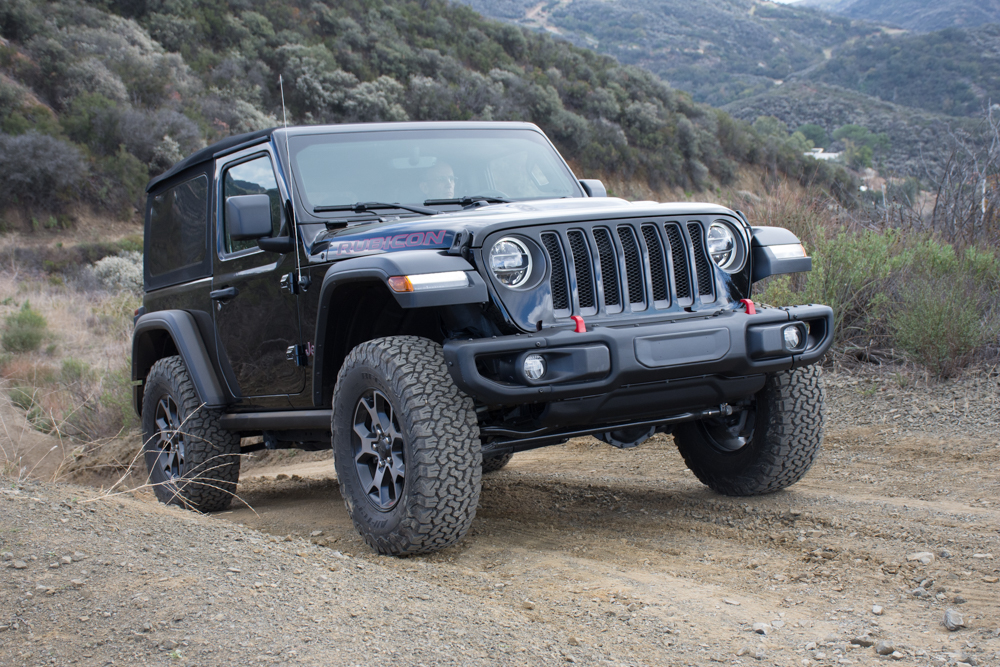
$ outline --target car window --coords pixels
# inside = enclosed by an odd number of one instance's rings
[[[267,194],[271,202],[271,214],[272,236],[279,236],[282,225],[283,214],[280,194],[270,158],[264,155],[228,168],[224,171],[223,184],[223,193],[224,201],[233,196],[252,194]],[[234,240],[230,238],[228,220],[224,220],[224,245],[226,253],[233,253],[257,247],[256,240]],[[223,216],[227,208],[223,204]]]
[[[156,251],[146,253],[146,265],[149,277],[154,278],[200,265],[206,257],[208,208],[208,178],[204,174],[173,187],[149,199],[149,219],[148,248]]]
[[[572,174],[546,139],[537,132],[519,129],[430,129],[305,135],[293,136],[290,143],[293,173],[308,211],[318,207],[347,205],[359,202],[380,202],[421,204],[426,201],[479,196],[488,196],[519,200],[584,196]]]

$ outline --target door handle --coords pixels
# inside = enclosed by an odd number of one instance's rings
[[[210,292],[211,299],[221,301],[225,301],[236,297],[239,293],[237,288],[232,286],[216,290]]]

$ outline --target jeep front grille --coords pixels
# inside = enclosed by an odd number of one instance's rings
[[[574,312],[585,315],[602,311],[608,314],[620,313],[627,308],[631,312],[690,306],[696,301],[708,303],[715,301],[714,273],[706,252],[703,227],[696,221],[684,225],[674,222],[659,223],[647,222],[600,225],[587,228],[547,229],[541,232],[540,238],[550,261],[551,270],[550,283],[554,308],[558,317]]]

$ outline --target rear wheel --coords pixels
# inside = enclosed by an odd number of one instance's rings
[[[441,346],[425,338],[401,336],[372,340],[354,348],[340,369],[334,395],[332,424],[335,465],[342,495],[355,527],[366,542],[379,553],[395,556],[430,552],[453,545],[465,535],[475,515],[481,488],[481,457],[478,425],[472,399],[457,388],[448,372]]]
[[[240,465],[240,440],[237,434],[223,429],[218,424],[220,413],[202,406],[183,361],[178,355],[158,360],[147,375],[143,397],[142,422],[144,439],[143,452],[154,493],[162,503],[180,505],[203,512],[224,510],[228,507],[236,491]]]
[[[818,456],[822,440],[823,404],[824,397],[819,366],[815,365],[770,376],[763,389],[755,395],[748,406],[730,416],[683,424],[676,427],[674,439],[689,469],[705,484],[719,493],[734,496],[758,495],[780,490],[800,481]]]

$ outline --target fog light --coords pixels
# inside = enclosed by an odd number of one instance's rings
[[[788,349],[793,350],[798,348],[802,341],[801,331],[798,326],[791,326],[783,329],[783,338]]]
[[[546,372],[545,362],[542,356],[537,354],[531,354],[524,359],[523,366],[523,372],[528,379],[534,381],[541,379]]]

